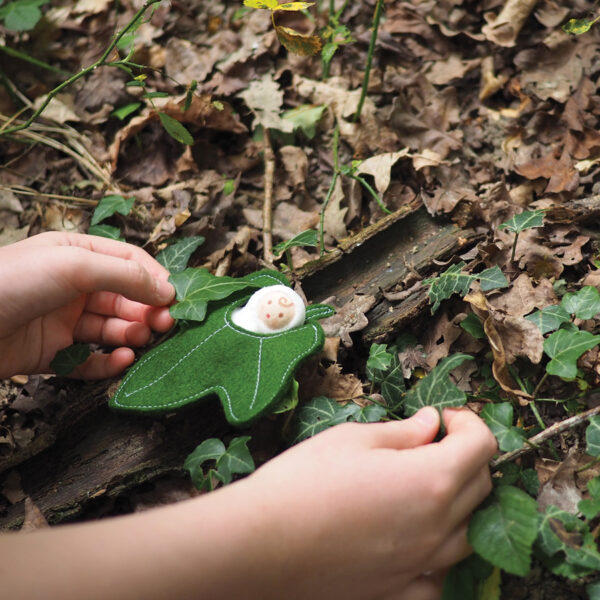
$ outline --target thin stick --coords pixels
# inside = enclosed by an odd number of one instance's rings
[[[32,196],[45,198],[53,200],[59,200],[67,202],[83,204],[83,205],[96,206],[99,201],[86,198],[65,195],[46,193],[40,192],[36,190],[19,186],[9,186],[0,184],[0,191],[6,191],[25,196]]]
[[[494,469],[507,462],[512,461],[526,453],[534,449],[552,437],[567,430],[575,427],[590,418],[595,416],[600,415],[600,405],[565,420],[555,423],[538,434],[527,440],[530,445],[522,447],[516,450],[505,453],[490,463],[491,468]]]
[[[272,248],[272,213],[273,191],[275,168],[275,159],[269,136],[268,129],[263,127],[265,172],[264,183],[263,220],[263,256],[265,263],[272,265],[274,258]]]
[[[378,35],[378,31],[384,4],[383,0],[377,0],[373,20],[372,33],[369,46],[366,65],[361,94],[358,106],[354,118],[354,122],[358,122],[366,96],[369,82],[373,56],[376,42]]]

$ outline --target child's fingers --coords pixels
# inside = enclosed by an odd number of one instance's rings
[[[147,324],[135,321],[129,321],[117,318],[104,316],[92,313],[83,313],[76,326],[73,335],[75,340],[79,342],[103,344],[113,346],[141,346],[147,344],[151,337],[151,331]]]
[[[402,450],[419,446],[430,443],[435,437],[439,428],[439,414],[437,410],[431,407],[425,407],[408,419],[384,423],[377,423],[368,425],[368,433],[371,437],[373,447]]]
[[[77,367],[70,376],[74,378],[90,380],[99,379],[108,379],[116,376],[133,363],[135,356],[134,352],[129,348],[118,348],[109,354],[94,353],[90,356],[85,363]]]
[[[424,569],[435,571],[449,567],[461,561],[472,553],[472,549],[468,542],[468,520],[464,520],[459,526],[450,533],[427,560]]]
[[[474,477],[473,476],[459,492],[449,507],[448,518],[448,523],[456,523],[468,517],[492,491],[492,483],[489,469],[486,464]]]
[[[444,582],[447,572],[446,568],[432,573],[420,575],[411,581],[397,596],[392,596],[393,600],[441,600]]]

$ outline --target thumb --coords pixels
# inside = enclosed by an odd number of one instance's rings
[[[399,450],[413,448],[427,444],[433,441],[439,429],[440,421],[439,412],[434,408],[429,406],[421,409],[411,417],[405,420],[369,425],[373,447],[395,449]]]

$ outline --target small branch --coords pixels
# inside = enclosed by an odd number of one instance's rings
[[[265,166],[264,189],[263,214],[263,258],[265,263],[272,266],[274,258],[272,250],[272,211],[275,165],[275,158],[271,144],[268,129],[263,126],[264,144],[264,156]]]
[[[527,440],[528,446],[524,446],[518,449],[501,455],[490,463],[491,468],[495,470],[501,465],[507,462],[512,461],[526,453],[534,449],[554,436],[567,430],[576,427],[588,419],[595,416],[600,415],[600,405],[572,417],[556,423],[531,438]]]

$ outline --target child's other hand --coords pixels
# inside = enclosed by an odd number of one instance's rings
[[[340,425],[298,445],[265,465],[247,480],[248,486],[255,489],[253,500],[273,521],[274,540],[262,540],[262,548],[273,543],[278,550],[273,558],[276,564],[279,556],[289,556],[288,568],[272,569],[282,574],[280,598],[316,598],[428,600],[440,598],[444,570],[468,555],[467,528],[470,514],[492,489],[488,462],[497,449],[495,439],[485,424],[470,410],[444,410],[447,437],[432,444],[439,427],[439,419],[434,408],[426,408],[405,421],[366,425],[360,424]]]
[[[0,249],[0,378],[20,373],[50,372],[50,363],[57,352],[76,341],[118,346],[111,354],[94,354],[76,370],[76,375],[87,378],[105,378],[115,376],[134,361],[134,354],[130,347],[143,345],[150,340],[151,330],[166,331],[174,324],[167,307],[174,297],[174,287],[167,282],[168,272],[146,252],[136,246],[95,236],[52,232],[38,235]]]

